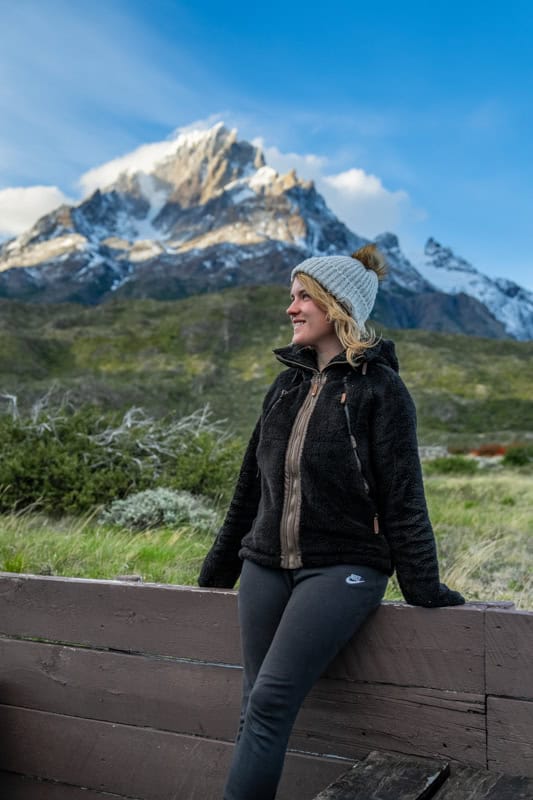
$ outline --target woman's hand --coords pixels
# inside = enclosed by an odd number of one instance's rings
[[[427,607],[443,607],[461,605],[465,603],[465,598],[457,591],[449,589],[445,584],[441,583],[440,582],[438,594],[435,600],[424,604]]]

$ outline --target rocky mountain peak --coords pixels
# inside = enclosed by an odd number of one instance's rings
[[[387,281],[400,287],[419,292],[426,291],[429,287],[428,282],[421,277],[420,273],[404,254],[401,249],[399,240],[397,236],[389,231],[376,236],[375,242],[378,247],[385,256],[389,272]]]
[[[390,232],[384,232],[376,237],[375,242],[377,246],[381,249],[387,250],[389,251],[394,250],[400,247],[398,236]]]
[[[466,260],[456,255],[451,248],[443,246],[431,237],[427,242],[424,251],[426,258],[419,266],[420,273],[436,289],[451,295],[467,295],[479,301],[503,326],[507,334],[519,339],[533,339],[533,293],[505,279],[492,279],[482,273]]]
[[[91,185],[99,187],[87,198],[74,206],[62,206],[40,219],[31,230],[0,246],[0,297],[46,302],[99,303],[113,296],[171,298],[243,284],[287,283],[292,266],[311,255],[351,253],[367,242],[340,222],[311,181],[300,180],[294,168],[282,176],[267,164],[260,148],[238,138],[237,132],[220,123],[207,130],[182,130],[172,139],[145,146],[95,171]],[[533,295],[508,281],[492,281],[468,263],[432,238],[426,242],[424,262],[413,264],[402,251],[397,235],[388,231],[375,239],[389,263],[389,275],[380,292],[381,318],[391,326],[445,329],[491,336],[511,335],[520,338],[533,338]]]
[[[477,271],[469,262],[462,258],[455,255],[451,248],[443,246],[433,238],[431,236],[427,241],[424,249],[424,253],[428,260],[428,265],[437,268],[443,268],[449,270],[455,270],[465,272],[476,273]]]
[[[182,209],[204,204],[223,191],[226,185],[234,181],[251,176],[259,169],[265,166],[264,156],[260,149],[245,141],[237,141],[237,130],[229,130],[221,123],[208,131],[195,134],[191,133],[182,134],[177,138],[175,151],[154,167],[152,175],[155,179],[172,187],[168,197],[169,202],[179,203]]]

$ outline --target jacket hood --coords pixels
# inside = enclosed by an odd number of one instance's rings
[[[280,362],[289,366],[294,366],[317,370],[316,354],[313,348],[305,346],[290,345],[285,347],[273,350],[276,357]],[[361,362],[372,362],[384,364],[398,373],[399,369],[399,364],[393,340],[379,339],[376,344],[362,353],[360,357]],[[333,358],[330,364],[342,364],[347,363],[344,351]]]
[[[363,353],[363,360],[370,362],[374,362],[381,363],[389,367],[398,373],[399,371],[399,362],[396,354],[394,341],[381,338],[372,348],[370,348]]]

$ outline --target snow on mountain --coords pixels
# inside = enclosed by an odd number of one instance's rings
[[[63,205],[40,219],[30,230],[0,245],[0,297],[56,302],[98,303],[112,295],[169,298],[246,283],[285,283],[295,262],[311,255],[351,253],[367,242],[338,220],[312,182],[300,179],[294,170],[282,175],[266,164],[261,148],[238,138],[237,132],[219,123],[207,130],[184,130],[168,141],[148,145],[85,174],[81,183],[93,193],[74,206]],[[505,279],[490,280],[465,261],[429,239],[423,265],[413,264],[404,254],[394,233],[383,233],[375,240],[389,262],[389,276],[383,286],[383,313],[388,325],[460,331],[498,337],[506,333],[520,339],[533,338],[533,294]],[[426,298],[420,309],[419,294]]]
[[[425,258],[419,266],[420,274],[437,289],[448,294],[456,294],[463,293],[475,298],[490,310],[493,316],[502,323],[506,331],[516,339],[524,340],[533,339],[533,293],[511,281],[503,278],[492,279],[481,273],[466,260],[456,255],[450,248],[442,246],[431,237],[427,242],[424,250]]]
[[[400,248],[399,239],[395,234],[387,232],[379,235],[375,240],[375,243],[385,256],[389,270],[389,278],[390,282],[402,288],[417,292],[426,291],[432,288],[428,281],[424,279],[420,273],[403,253]]]
[[[279,281],[296,261],[314,253],[331,253],[352,251],[365,242],[337,220],[311,182],[300,180],[294,171],[282,176],[266,165],[262,151],[219,123],[209,130],[186,131],[170,142],[146,147],[92,173],[89,180],[102,184],[86,199],[74,206],[63,206],[44,216],[24,234],[0,246],[0,295],[59,301],[100,302],[109,293],[142,284],[143,295],[165,296],[164,282],[169,280],[178,296],[202,290],[206,279],[213,290],[229,283]],[[253,263],[263,272],[253,276]]]

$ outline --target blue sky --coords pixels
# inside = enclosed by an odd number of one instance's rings
[[[533,161],[532,157],[533,65],[530,52],[533,29],[533,4],[517,0],[495,3],[448,0],[319,4],[273,0],[269,4],[197,2],[94,0],[90,3],[55,0],[5,2],[0,5],[3,34],[0,52],[0,233],[17,234],[41,212],[66,199],[81,199],[86,173],[149,142],[165,140],[177,129],[200,120],[206,125],[222,119],[244,138],[262,142],[268,163],[283,171],[294,165],[301,176],[314,178],[333,210],[358,233],[372,237],[382,230],[394,230],[408,253],[416,256],[431,235],[489,275],[507,277],[533,289]]]

